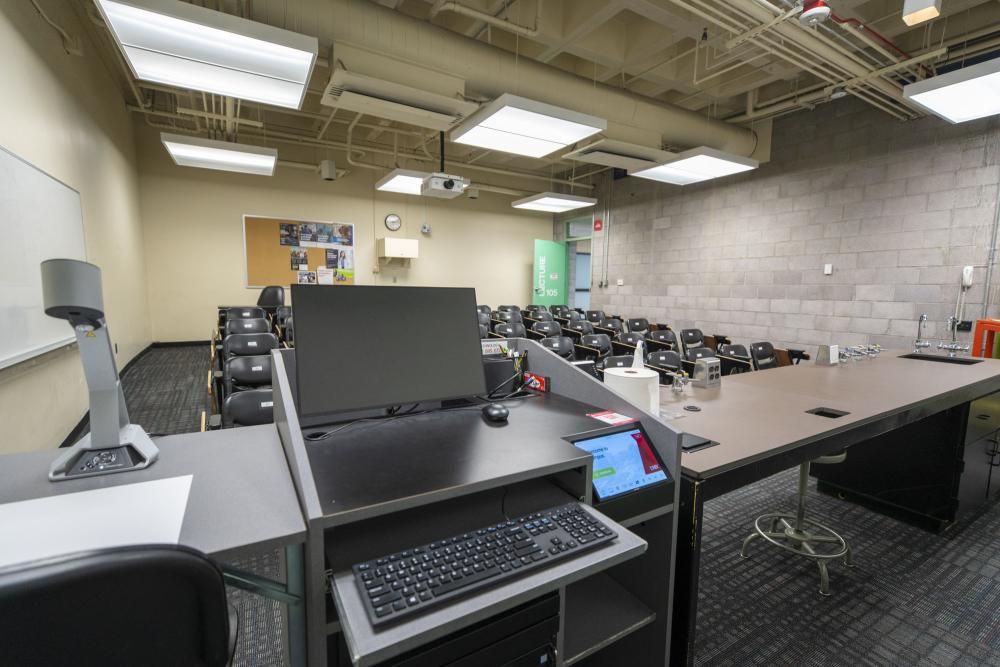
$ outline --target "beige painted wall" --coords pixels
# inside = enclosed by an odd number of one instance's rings
[[[551,239],[551,216],[511,210],[509,197],[483,192],[481,198],[444,201],[376,192],[373,185],[381,173],[359,168],[337,182],[324,182],[308,171],[279,167],[275,176],[268,178],[175,167],[159,142],[158,131],[138,121],[135,129],[139,151],[141,201],[154,341],[206,340],[213,326],[216,305],[254,303],[259,292],[246,289],[241,216],[249,214],[355,223],[356,281],[360,284],[384,284],[475,287],[480,304],[529,303],[534,238]],[[375,238],[392,234],[385,229],[383,219],[390,211],[400,215],[404,225],[396,235],[420,240],[419,256],[405,269],[397,261],[374,274]],[[428,237],[419,231],[424,221],[433,228]]]
[[[0,108],[0,145],[81,192],[88,259],[103,268],[104,297],[112,338],[118,345],[118,363],[122,366],[150,343],[141,225],[138,219],[138,193],[131,123],[117,88],[82,29],[69,3],[45,3],[51,17],[83,41],[84,57],[67,55],[59,38],[27,2],[0,2],[0,79],[4,85],[4,98]],[[87,410],[86,387],[74,345],[0,371],[0,422],[4,428],[0,453],[57,447]]]

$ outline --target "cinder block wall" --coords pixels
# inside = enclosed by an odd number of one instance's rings
[[[773,160],[755,171],[709,184],[678,187],[635,178],[613,180],[605,232],[594,237],[592,304],[607,311],[669,323],[675,328],[696,326],[708,333],[723,333],[740,342],[763,340],[807,347],[830,343],[846,345],[870,342],[893,348],[909,347],[915,335],[919,313],[930,315],[928,334],[945,336],[945,320],[954,312],[963,266],[986,264],[1000,179],[1000,124],[994,119],[953,126],[933,118],[903,123],[850,98],[775,121]],[[977,320],[983,308],[985,267],[975,269],[976,286],[967,294],[966,319]],[[603,215],[609,183],[597,181],[598,215]],[[598,288],[606,253],[608,288]],[[823,275],[826,263],[833,264],[833,275]],[[557,234],[563,225],[564,216],[555,222]]]

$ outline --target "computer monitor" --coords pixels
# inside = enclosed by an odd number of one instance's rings
[[[486,392],[474,288],[293,285],[292,291],[295,319],[295,348],[299,414],[308,417],[475,396]]]

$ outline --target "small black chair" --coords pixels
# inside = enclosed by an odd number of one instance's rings
[[[606,318],[594,326],[597,328],[612,332],[609,336],[616,336],[624,331],[624,326],[621,320],[614,318]]]
[[[232,307],[225,310],[225,322],[236,320],[257,319],[262,319],[266,317],[266,313],[263,308],[257,307]]]
[[[584,355],[600,363],[611,354],[612,350],[611,338],[607,334],[599,333],[594,334],[586,334],[582,336],[579,344],[583,349]]]
[[[502,310],[497,310],[493,315],[493,320],[495,321],[507,323],[522,323],[523,319],[519,310],[510,310],[506,311]]]
[[[88,551],[23,563],[0,570],[0,624],[5,638],[0,643],[0,665],[72,665],[76,667],[107,667],[119,665],[141,665],[145,667],[225,667],[232,659],[236,642],[238,619],[227,601],[224,579],[219,567],[199,551],[178,545],[141,545]]]
[[[557,317],[565,317],[566,313],[570,312],[570,308],[566,305],[561,304],[549,306],[548,311]]]
[[[286,321],[283,330],[283,340],[289,346],[294,345],[294,316],[289,316]]]
[[[527,336],[526,330],[523,324],[518,322],[516,323],[501,323],[497,325],[494,330],[494,335],[504,338],[513,338],[518,337],[523,338]]]
[[[539,344],[561,357],[570,360],[575,359],[575,350],[573,340],[566,336],[559,336],[557,335],[540,339]]]
[[[226,336],[237,334],[269,333],[272,329],[267,319],[259,318],[257,319],[245,319],[227,320],[225,331]]]
[[[540,304],[530,304],[524,309],[530,312],[548,312],[548,308],[544,305]]]
[[[585,313],[586,319],[592,323],[598,324],[604,320],[608,319],[603,310],[587,310]]]
[[[773,345],[769,342],[756,342],[751,344],[751,355],[754,365],[757,370],[761,370],[775,368],[779,366]]]
[[[492,308],[488,305],[477,305],[477,311],[484,314],[488,316],[492,313]]]
[[[279,328],[283,326],[288,317],[292,316],[292,310],[291,306],[286,306],[278,306],[275,310],[275,323]]]
[[[278,337],[272,333],[260,333],[258,334],[234,334],[226,337],[223,343],[223,357],[227,358],[235,356],[242,356],[268,354],[270,351],[279,347]],[[286,321],[286,331],[290,331],[292,327],[292,317]]]
[[[634,360],[633,356],[627,355],[613,355],[606,357],[602,365],[602,369],[613,368],[624,368],[631,367]]]
[[[553,322],[554,318],[553,314],[547,311],[528,311],[527,317],[531,319],[536,321],[547,322]]]
[[[685,359],[688,361],[693,362],[699,359],[710,358],[716,357],[716,353],[710,348],[705,346],[694,347],[685,351]]]
[[[656,370],[665,370],[676,373],[682,371],[682,360],[679,353],[675,351],[656,351],[648,354],[645,361],[647,365],[652,367]]]
[[[642,334],[636,332],[620,333],[615,341],[633,348],[637,347],[639,343],[645,340]]]
[[[481,339],[489,338],[490,331],[488,326],[483,324],[479,324],[479,331]]]
[[[284,286],[267,286],[262,289],[256,305],[266,309],[273,310],[285,304],[285,299]]]
[[[594,334],[594,329],[593,324],[585,320],[577,320],[571,322],[568,328],[568,331],[578,338],[583,335]]]
[[[626,327],[628,332],[641,334],[642,335],[646,335],[650,329],[650,325],[648,319],[644,318],[631,318],[626,321]]]
[[[719,346],[718,353],[719,354],[724,356],[749,359],[750,355],[747,350],[746,347],[740,344],[723,344]]]
[[[484,325],[488,328],[491,322],[489,314],[481,312],[482,311],[477,311],[477,317],[479,325]]]
[[[245,391],[237,392],[227,396],[223,404],[223,427],[228,428],[273,423],[273,394],[271,389],[252,389]]]
[[[677,338],[674,331],[667,329],[659,329],[651,331],[646,335],[646,339],[650,342],[650,349],[671,350],[679,350]]]
[[[497,311],[506,311],[520,312],[520,308],[515,305],[501,305],[497,307]]]
[[[703,332],[699,329],[693,328],[691,329],[684,329],[680,332],[685,354],[690,350],[697,348],[706,347]]]
[[[224,397],[236,392],[260,388],[270,388],[272,379],[270,355],[256,355],[254,356],[240,356],[228,358],[225,362],[223,374]]]
[[[536,321],[531,327],[531,332],[538,335],[543,338],[545,337],[558,336],[561,332],[561,328],[557,323],[549,321]]]

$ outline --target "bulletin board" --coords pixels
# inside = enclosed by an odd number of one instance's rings
[[[243,218],[246,287],[259,288],[269,285],[316,284],[347,285],[354,284],[354,224],[341,222],[313,221],[246,215]]]

